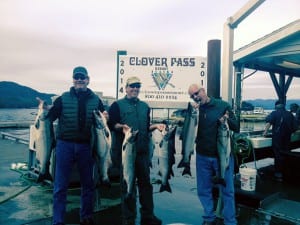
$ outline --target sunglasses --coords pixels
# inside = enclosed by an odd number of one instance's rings
[[[134,84],[130,84],[129,87],[132,88],[140,88],[141,86],[141,84],[137,83],[132,83]]]
[[[199,89],[198,91],[190,95],[190,98],[195,99],[193,98],[197,97],[200,91]]]
[[[73,77],[74,80],[80,80],[78,79],[83,80],[87,79],[87,76],[83,74],[75,74]]]

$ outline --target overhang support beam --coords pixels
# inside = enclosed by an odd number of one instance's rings
[[[229,17],[224,25],[223,30],[223,56],[222,63],[223,61],[222,70],[222,99],[229,102],[232,106],[232,88],[233,78],[232,80],[233,74],[233,55],[234,33],[234,28],[236,28],[240,22],[253,12],[256,8],[260,6],[265,0],[251,0],[235,14],[231,17]]]

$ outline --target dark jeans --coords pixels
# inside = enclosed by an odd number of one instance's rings
[[[283,162],[283,158],[284,156],[280,153],[284,152],[288,152],[289,150],[290,144],[290,140],[291,136],[290,135],[282,136],[277,135],[273,135],[272,140],[272,148],[274,156],[274,163],[275,173],[282,173]]]
[[[95,188],[93,180],[93,167],[94,161],[92,156],[92,152],[89,144],[81,144],[58,140],[56,147],[56,155],[55,159],[56,161],[54,186],[53,195],[53,225],[63,223],[66,210],[67,198],[67,193],[69,182],[70,177],[74,163],[76,162],[78,167],[80,177],[81,189],[81,195],[80,218],[81,220],[92,217],[93,212],[94,192]]]
[[[138,190],[139,196],[139,200],[141,207],[140,212],[142,217],[146,218],[147,217],[151,217],[153,214],[153,210],[154,206],[153,201],[153,189],[150,178],[150,173],[149,158],[148,154],[138,153],[136,157],[135,166],[135,174],[137,181]],[[134,193],[134,199],[130,202],[124,202],[124,195],[126,192],[126,188],[123,184],[122,180],[123,175],[121,170],[121,181],[122,203],[122,217],[124,220],[133,219],[133,221],[136,217],[136,191]],[[134,188],[136,190],[136,184]]]

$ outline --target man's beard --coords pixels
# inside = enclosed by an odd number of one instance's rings
[[[75,88],[76,92],[84,92],[88,89],[85,87],[81,87],[83,88]]]

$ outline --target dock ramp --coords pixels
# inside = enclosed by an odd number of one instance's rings
[[[291,200],[285,198],[284,194],[280,193],[276,193],[261,201],[261,202],[260,208],[259,206],[258,211],[259,212],[266,215],[267,216],[277,217],[277,218],[297,224],[300,224],[300,202]]]

